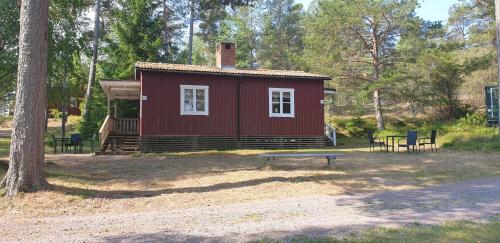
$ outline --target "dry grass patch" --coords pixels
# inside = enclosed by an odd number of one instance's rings
[[[496,154],[489,154],[458,152],[444,152],[413,155],[402,154],[370,153],[360,150],[332,150],[328,152],[345,152],[347,156],[338,160],[338,167],[334,170],[327,168],[325,159],[284,159],[269,161],[255,157],[256,153],[265,152],[244,150],[226,152],[190,153],[138,156],[103,156],[97,157],[89,155],[47,155],[46,173],[48,180],[54,187],[53,191],[22,195],[12,200],[0,199],[0,216],[19,215],[27,217],[33,216],[117,212],[159,211],[208,205],[215,205],[269,199],[318,195],[334,195],[352,193],[410,189],[471,178],[500,176],[500,157]],[[318,150],[309,150],[306,152],[322,152]]]

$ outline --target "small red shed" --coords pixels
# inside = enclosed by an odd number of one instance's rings
[[[324,95],[324,81],[331,79],[326,76],[297,71],[271,70],[241,70],[235,68],[236,47],[234,43],[220,43],[217,48],[216,59],[216,67],[207,66],[140,62],[136,64],[136,80],[123,81],[103,80],[101,85],[108,96],[108,117],[101,130],[101,143],[105,149],[110,147],[113,136],[117,139],[127,134],[135,137],[143,152],[156,152],[170,150],[223,149],[240,148],[268,148],[317,147],[326,145],[329,141],[325,136],[324,111],[323,103]],[[139,119],[117,118],[115,105],[115,116],[111,115],[111,101],[118,99],[140,99]]]

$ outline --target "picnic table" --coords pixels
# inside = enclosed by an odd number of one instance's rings
[[[392,143],[391,141],[392,152],[394,152],[394,144],[395,138],[405,138],[408,136],[400,135],[389,135],[387,136],[386,137],[386,152],[389,152],[389,138],[391,138]]]
[[[337,157],[341,157],[345,156],[344,154],[340,154],[322,153],[313,154],[299,153],[271,153],[269,154],[262,154],[257,156],[265,158],[269,159],[282,158],[305,158],[309,157],[314,158],[312,157],[326,158],[327,160],[327,164],[330,168],[332,166],[337,158]]]

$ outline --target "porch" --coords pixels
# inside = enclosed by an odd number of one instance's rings
[[[138,151],[140,147],[139,130],[139,109],[134,110],[133,108],[131,113],[121,112],[120,101],[140,101],[140,82],[135,80],[101,80],[100,84],[106,95],[107,99],[107,116],[102,125],[99,131],[99,139],[100,151],[105,153],[106,152],[119,153],[124,152],[126,153]]]

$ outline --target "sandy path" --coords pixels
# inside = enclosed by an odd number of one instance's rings
[[[417,190],[413,190],[334,196],[323,196],[260,201],[256,202],[216,206],[208,205],[203,207],[180,210],[142,213],[105,214],[82,216],[67,216],[27,219],[0,218],[0,241],[117,241],[158,241],[163,240],[174,241],[209,242],[218,241],[235,242],[266,238],[286,239],[295,235],[306,234],[312,236],[324,236],[341,235],[368,227],[404,225],[411,223],[433,224],[448,220],[479,220],[500,214],[500,177],[486,179],[470,180]]]

